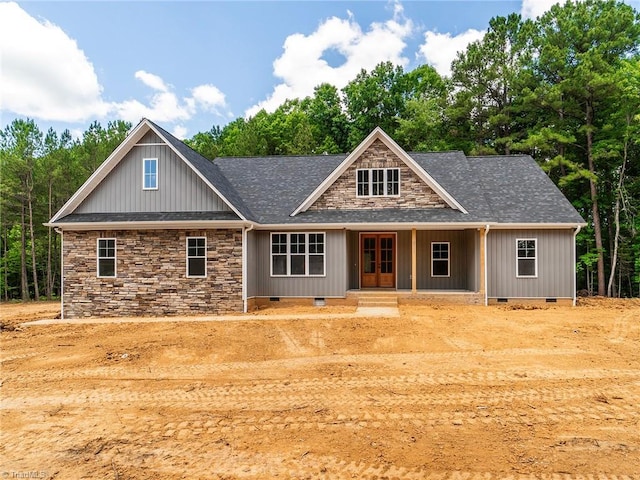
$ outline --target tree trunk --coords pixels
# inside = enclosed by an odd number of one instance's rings
[[[46,279],[46,291],[47,299],[50,300],[52,299],[52,292],[53,288],[52,281],[52,228],[48,226],[48,245],[47,256]],[[48,219],[52,219],[52,181],[50,178],[48,188]]]
[[[29,301],[30,297],[27,276],[26,253],[26,239],[25,232],[26,228],[25,221],[25,206],[22,202],[21,209],[21,297],[23,301]]]
[[[605,274],[603,250],[601,225],[598,204],[596,184],[592,176],[589,180],[591,200],[592,200],[592,212],[594,228],[594,232],[597,255],[597,269],[598,291],[598,296],[605,296]],[[587,152],[588,168],[590,173],[595,177],[595,170],[593,158],[593,111],[592,100],[591,98],[586,101],[586,122]]]
[[[3,258],[5,259],[4,278],[4,300],[7,301],[10,299],[8,294],[9,290],[8,279],[9,275],[8,274],[8,266],[6,262],[8,253],[8,235],[9,231],[7,227],[8,226],[4,226],[4,240],[3,244],[4,246]]]
[[[27,178],[27,193],[29,216],[30,239],[31,243],[32,264],[33,286],[34,284],[35,300],[39,301],[39,288],[37,271],[36,250],[33,219],[33,203],[32,199],[33,183],[32,177],[30,182]],[[31,172],[28,176],[31,177]]]
[[[616,272],[618,252],[619,245],[620,227],[619,215],[620,213],[620,205],[624,183],[625,172],[628,153],[628,142],[626,136],[623,147],[623,158],[619,176],[616,194],[616,200],[614,210],[615,234],[613,238],[613,253],[611,263],[611,270],[608,284],[607,293],[608,296],[614,296],[613,284]],[[627,127],[629,126],[630,122],[629,116],[627,119]],[[621,290],[621,282],[619,282]]]

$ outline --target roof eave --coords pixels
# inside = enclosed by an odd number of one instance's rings
[[[499,222],[491,225],[492,229],[565,229],[581,227],[582,228],[587,226],[587,223],[583,222],[567,222],[533,223],[503,223]]]
[[[231,221],[217,220],[186,220],[184,221],[129,221],[107,222],[53,222],[45,223],[44,226],[59,229],[65,231],[117,230],[131,230],[184,229],[188,228],[199,229],[241,228],[250,226],[251,223],[244,220]]]

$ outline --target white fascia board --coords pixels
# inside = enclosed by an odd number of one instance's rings
[[[217,195],[222,199],[227,206],[243,220],[247,220],[245,216],[220,192],[218,190],[204,175],[189,162],[187,158],[182,155],[162,134],[150,125],[150,128],[161,138],[165,141],[166,145],[170,147],[178,157],[182,159],[203,182]]]
[[[415,228],[421,230],[459,230],[483,228],[487,226],[487,222],[471,222],[449,223],[401,223],[398,222],[394,223],[306,223],[284,224],[262,224],[254,226],[256,230],[280,230],[291,231],[314,230],[338,230],[363,231],[389,231],[410,230]]]
[[[164,221],[114,222],[85,222],[47,223],[43,226],[56,228],[65,231],[81,231],[104,230],[152,230],[165,229],[169,230],[182,229],[204,229],[239,228],[248,227],[250,223],[243,221],[216,221],[212,220],[206,221]]]
[[[497,223],[492,225],[491,229],[494,230],[501,229],[505,230],[512,229],[529,229],[527,230],[535,229],[539,230],[548,229],[574,229],[578,227],[584,227],[588,224],[584,223]]]
[[[468,213],[457,201],[426,172],[390,137],[379,127],[376,127],[314,191],[292,212],[290,216],[295,216],[299,213],[305,211],[333,184],[376,139],[380,140],[410,168],[415,173],[445,201],[451,208],[456,209],[465,214]]]
[[[410,169],[430,187],[452,208],[460,211],[465,214],[469,214],[466,210],[432,177],[403,149],[390,137],[385,132],[380,129],[381,139],[397,156],[405,162]]]
[[[146,119],[143,119],[127,136],[124,140],[94,172],[50,220],[50,224],[54,222],[58,219],[73,212],[80,204],[119,163],[131,149],[149,130],[150,126]]]
[[[331,186],[372,143],[377,137],[378,133],[383,131],[377,126],[343,161],[302,203],[289,216],[295,216],[299,213],[305,211]]]

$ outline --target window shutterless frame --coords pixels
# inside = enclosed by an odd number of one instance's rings
[[[400,195],[400,168],[372,168],[368,169],[356,169],[356,196],[361,198],[370,197],[396,197]]]
[[[98,278],[116,278],[116,269],[117,265],[116,258],[116,238],[98,238],[96,245],[96,274]]]
[[[450,277],[450,242],[431,242],[431,277]]]
[[[516,278],[538,278],[538,272],[537,238],[525,238],[523,239],[516,239]]]
[[[270,236],[270,277],[326,277],[326,232],[294,232],[290,233],[274,232]]]
[[[143,183],[143,190],[158,190],[158,158],[143,158],[143,177],[142,175]]]
[[[207,275],[207,242],[206,237],[186,237],[186,276],[189,278],[205,278]]]

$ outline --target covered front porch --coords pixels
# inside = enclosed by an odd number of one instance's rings
[[[395,295],[401,303],[442,300],[447,303],[485,303],[485,229],[472,228],[453,230],[421,230],[416,228],[408,230],[382,231],[347,231],[347,296],[353,298],[390,294]]]

